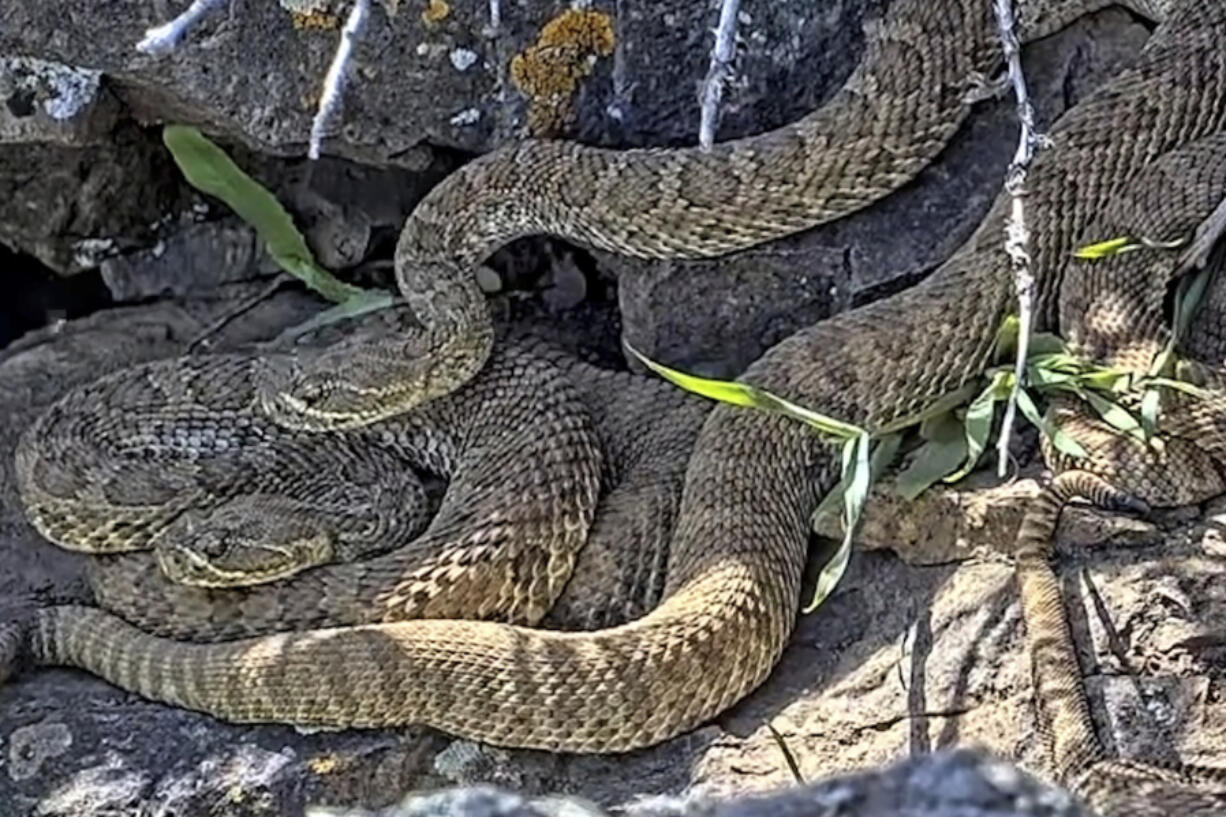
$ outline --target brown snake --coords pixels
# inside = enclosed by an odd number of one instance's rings
[[[688,465],[679,516],[669,547],[663,596],[651,612],[626,624],[589,633],[552,632],[483,621],[417,620],[279,634],[221,644],[189,644],[150,636],[102,611],[78,607],[44,608],[0,631],[0,659],[26,652],[34,661],[82,666],[143,695],[238,720],[369,726],[421,723],[494,743],[574,751],[620,751],[657,742],[703,723],[757,686],[775,665],[795,622],[810,514],[837,476],[836,452],[802,428],[781,419],[719,406],[706,418]],[[979,376],[990,360],[997,329],[1014,302],[1010,266],[1000,239],[1009,202],[1002,197],[970,240],[946,264],[911,290],[806,328],[776,346],[745,372],[744,379],[814,409],[872,429],[914,413]],[[1041,328],[1059,330],[1064,263],[1075,246],[1104,236],[1085,235],[1092,223],[1154,159],[1221,132],[1226,124],[1226,9],[1205,0],[1178,1],[1134,65],[1069,112],[1050,132],[1054,145],[1031,169],[1027,199]],[[846,92],[801,125],[723,147],[705,171],[711,184],[737,178],[745,156],[823,164],[848,124],[850,135],[925,144],[928,158],[960,121],[965,76],[994,64],[994,31],[987,2],[900,3],[870,39],[873,45]],[[408,225],[397,256],[400,283],[429,333],[378,347],[347,370],[354,382],[342,385],[309,373],[298,380],[281,408],[309,415],[322,426],[357,425],[381,414],[360,409],[366,389],[402,411],[381,380],[405,353],[456,349],[435,341],[464,324],[442,307],[467,299],[464,286],[415,299],[411,276],[445,274],[439,264],[408,264],[421,245],[465,266],[480,260],[484,244],[459,257],[427,236],[483,235],[493,242],[527,231],[563,232],[571,211],[532,211],[510,231],[506,219],[527,210],[491,157],[468,166],[457,183],[476,190],[464,213],[428,232],[445,194],[429,197]],[[660,192],[704,166],[694,153],[631,152],[621,180],[647,173],[655,197],[608,214],[614,224],[637,224],[628,214],[650,212],[678,241],[647,238],[645,252],[673,252],[695,242],[707,255],[793,230],[866,204],[917,171],[925,161],[909,149],[872,151],[875,141],[855,143],[880,187],[865,182],[848,156],[831,165],[850,174],[818,185],[831,202],[801,208],[801,199],[821,197],[809,187],[778,209],[736,202],[735,213],[754,213],[755,220],[739,228],[701,216],[688,234],[690,208]],[[572,183],[586,161],[604,171],[614,156],[562,144],[532,144],[496,154],[564,202],[563,192],[619,205],[623,199]],[[727,213],[728,188],[684,186],[687,196],[708,189],[708,210],[695,201],[696,213]],[[890,91],[890,84],[919,76],[935,102]],[[580,225],[569,233],[598,246],[608,246],[603,228]],[[799,135],[828,122],[827,151]],[[434,394],[448,391],[453,381],[433,373],[424,377]],[[645,205],[672,201],[678,214],[670,222]],[[784,176],[822,179],[820,173],[785,163]],[[902,111],[955,124],[916,125]],[[954,66],[943,79],[928,73],[947,60]],[[306,575],[277,591],[289,599]],[[336,355],[355,351],[347,346],[321,358],[335,368]],[[541,169],[544,155],[562,164],[552,173]],[[428,360],[451,365],[451,353]]]

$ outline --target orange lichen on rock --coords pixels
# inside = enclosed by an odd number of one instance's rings
[[[309,11],[303,12],[291,11],[290,16],[293,27],[298,30],[333,30],[339,27],[340,23],[339,16],[321,11]]]
[[[428,25],[433,25],[438,23],[447,18],[451,11],[451,5],[445,0],[427,0],[426,7],[421,14],[422,21]]]
[[[515,86],[530,99],[528,122],[531,133],[538,136],[556,136],[572,118],[575,94],[580,80],[590,74],[597,58],[611,54],[615,41],[612,19],[608,14],[595,10],[570,9],[557,16],[542,28],[537,43],[514,57],[510,65],[510,74]]]

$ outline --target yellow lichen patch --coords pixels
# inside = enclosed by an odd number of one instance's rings
[[[421,18],[424,23],[428,25],[434,25],[439,23],[448,17],[451,11],[451,5],[445,0],[427,0],[426,6],[421,14]]]
[[[573,102],[579,81],[590,74],[596,59],[611,54],[615,41],[612,20],[608,14],[595,10],[570,9],[557,16],[542,28],[537,43],[514,57],[510,65],[511,78],[517,88],[529,98],[529,129],[536,136],[554,136],[560,132],[573,115]]]
[[[338,757],[334,754],[327,754],[310,758],[307,762],[308,767],[317,775],[326,775],[336,770],[340,764]]]
[[[333,30],[339,27],[340,21],[338,16],[324,12],[316,11],[298,12],[290,12],[293,27],[298,30]]]

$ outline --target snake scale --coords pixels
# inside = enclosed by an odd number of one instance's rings
[[[410,620],[279,633],[217,644],[192,644],[150,635],[101,610],[67,606],[37,610],[0,630],[0,659],[79,665],[144,695],[237,720],[368,726],[420,723],[495,743],[572,751],[620,751],[657,742],[709,720],[762,682],[780,655],[795,621],[810,518],[818,500],[837,478],[837,451],[797,426],[776,417],[720,406],[705,418],[688,463],[658,604],[640,618],[593,632],[555,632],[486,621]],[[273,401],[279,419],[325,430],[354,427],[424,409],[482,369],[492,341],[468,274],[492,247],[525,232],[548,232],[634,255],[714,255],[800,229],[866,205],[912,177],[954,132],[968,108],[966,80],[998,63],[991,4],[977,0],[937,3],[896,0],[869,33],[865,58],[840,95],[792,127],[727,144],[715,151],[600,151],[562,143],[525,142],[472,163],[423,201],[405,227],[397,252],[397,282],[427,330],[386,341],[341,344],[310,362]],[[1135,64],[1067,113],[1050,131],[1054,147],[1040,155],[1029,175],[1027,201],[1041,327],[1059,331],[1066,261],[1093,221],[1154,160],[1223,131],[1226,119],[1226,9],[1208,0],[1132,4],[1137,11],[1163,20]],[[997,327],[1012,308],[1012,280],[1001,237],[1010,202],[1003,195],[968,242],[925,281],[909,290],[802,330],[767,352],[742,378],[794,401],[872,429],[916,412],[981,375],[991,358]],[[1021,3],[1021,19],[1034,37],[1101,3]],[[272,604],[306,605],[306,574],[273,591]]]

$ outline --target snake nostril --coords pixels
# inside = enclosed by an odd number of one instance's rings
[[[319,379],[312,377],[313,378],[304,379],[296,390],[296,396],[305,403],[309,405],[317,404],[325,400],[329,392],[327,384]]]
[[[212,535],[205,538],[200,544],[200,549],[207,557],[214,558],[222,556],[225,552],[227,548],[224,539],[219,536]]]

